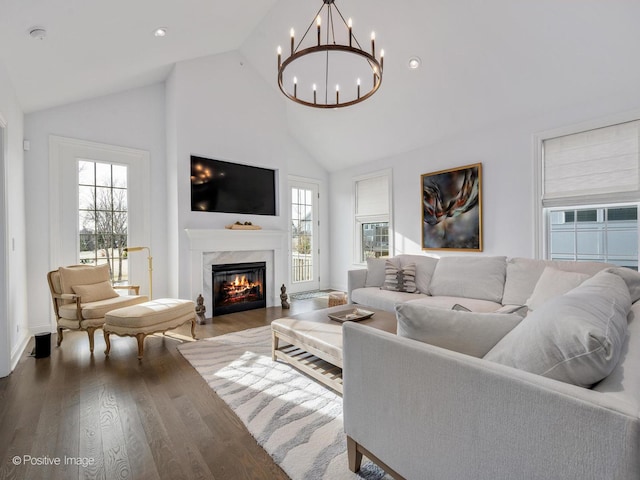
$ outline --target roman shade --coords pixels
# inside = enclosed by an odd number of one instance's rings
[[[613,195],[618,200],[637,200],[640,193],[640,120],[636,120],[559,137],[543,140],[543,149],[544,189],[542,202],[544,207],[591,204],[599,197],[610,199]]]
[[[385,175],[356,180],[356,216],[377,215],[387,215],[389,212],[389,177]]]

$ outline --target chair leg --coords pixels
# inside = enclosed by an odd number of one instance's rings
[[[62,327],[58,327],[57,330],[57,346],[59,347],[61,344],[63,340],[63,329]]]
[[[193,319],[191,321],[191,334],[193,339],[196,339],[195,333],[196,321],[197,320]]]
[[[89,339],[90,353],[93,354],[94,350],[94,335],[96,328],[94,327],[87,327],[87,332]]]
[[[106,331],[104,331],[104,336],[106,347],[105,352],[104,352],[107,357],[109,356],[111,346],[110,339],[110,333]]]
[[[138,359],[141,360],[143,356],[144,342],[144,340],[146,336],[147,335],[143,333],[139,333],[136,335],[138,346]]]

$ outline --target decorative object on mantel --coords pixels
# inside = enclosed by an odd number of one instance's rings
[[[201,325],[202,325],[206,323],[206,318],[205,316],[206,308],[204,304],[204,299],[203,297],[200,293],[197,298],[196,305],[195,309],[197,317],[197,323]]]
[[[281,289],[281,293],[280,297],[281,301],[281,305],[283,309],[290,309],[290,304],[288,301],[288,297],[286,291],[286,286],[282,283]]]
[[[353,24],[351,18],[346,20],[333,0],[325,0],[296,46],[294,28],[290,32],[290,56],[282,62],[282,48],[278,46],[278,80],[279,88],[285,96],[297,103],[314,108],[333,108],[350,106],[361,102],[372,96],[380,87],[382,78],[384,50],[380,50],[378,59],[376,55],[375,32],[371,33],[370,52],[364,50],[353,32]],[[318,83],[305,83],[299,91],[297,78],[314,80]],[[326,35],[322,38],[323,21]],[[316,35],[308,34],[313,31],[314,22]]]
[[[250,222],[246,222],[242,223],[240,222],[236,222],[233,224],[225,226],[226,229],[237,230],[260,230],[263,228],[262,227],[255,225],[254,225]]]
[[[472,251],[482,251],[482,163],[460,167],[421,175],[422,229],[422,249],[442,249]]]

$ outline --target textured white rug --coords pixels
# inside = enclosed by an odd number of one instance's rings
[[[293,480],[334,479],[387,479],[383,471],[365,458],[360,472],[356,475],[348,470],[346,448],[346,437],[343,431],[342,410],[342,398],[338,395],[283,362],[272,362],[270,326],[266,326],[180,345],[179,350],[210,386],[235,412],[258,442]]]

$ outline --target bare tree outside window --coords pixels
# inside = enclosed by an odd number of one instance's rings
[[[123,249],[127,246],[127,227],[128,223],[127,204],[127,166],[119,165],[79,160],[78,164],[79,186],[79,250],[80,263],[95,265],[107,263],[110,265],[111,278],[114,283],[120,283],[128,280],[128,273],[127,262]]]

